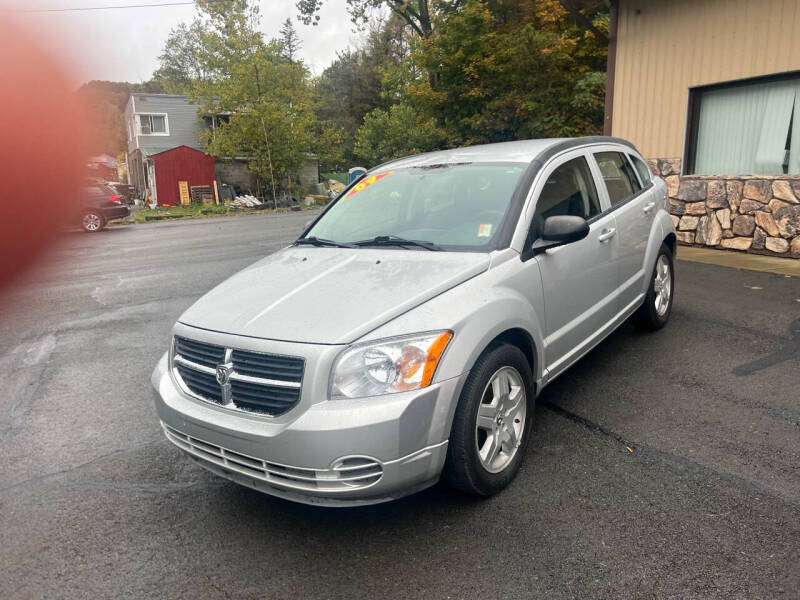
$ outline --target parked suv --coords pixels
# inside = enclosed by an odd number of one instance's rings
[[[92,233],[102,230],[106,225],[110,221],[127,217],[130,213],[129,207],[123,204],[121,196],[112,188],[102,181],[86,180],[82,189],[81,203],[78,208],[78,219],[81,226],[86,232]]]
[[[167,438],[202,466],[222,476],[266,493],[310,504],[349,505],[383,502],[423,489],[443,478],[465,492],[486,496],[502,490],[517,474],[530,436],[536,395],[630,316],[642,327],[658,330],[668,321],[673,300],[675,231],[666,209],[666,188],[629,143],[612,137],[510,142],[423,154],[383,164],[349,186],[291,245],[236,274],[200,299],[175,323],[171,348],[159,361],[152,376],[158,415]]]

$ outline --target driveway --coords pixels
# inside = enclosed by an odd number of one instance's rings
[[[441,485],[398,502],[360,509],[325,509],[283,502],[217,478],[185,459],[163,438],[152,405],[149,378],[155,361],[168,346],[170,325],[195,298],[239,269],[286,244],[302,229],[309,212],[110,228],[96,235],[68,234],[49,262],[0,298],[0,429],[0,598],[233,597],[306,598],[797,598],[800,580],[800,279],[677,261],[677,299],[669,326],[658,334],[639,334],[626,324],[540,395],[532,441],[518,479],[503,493],[488,500],[467,499]]]

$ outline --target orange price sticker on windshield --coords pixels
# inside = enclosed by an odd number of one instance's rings
[[[376,182],[384,178],[392,173],[392,171],[379,174],[370,176],[364,179],[351,189],[351,191],[346,195],[344,199],[346,199],[365,189]]]
[[[491,237],[492,224],[480,224],[478,230],[478,237]]]

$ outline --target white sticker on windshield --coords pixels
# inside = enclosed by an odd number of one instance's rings
[[[491,237],[492,224],[480,224],[478,230],[478,237]]]

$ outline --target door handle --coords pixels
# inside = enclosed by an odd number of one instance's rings
[[[643,207],[643,211],[646,215],[650,213],[653,209],[654,208],[656,203],[653,201],[647,204]]]
[[[616,234],[616,228],[606,228],[599,234],[597,238],[599,242],[603,243],[613,238]]]

